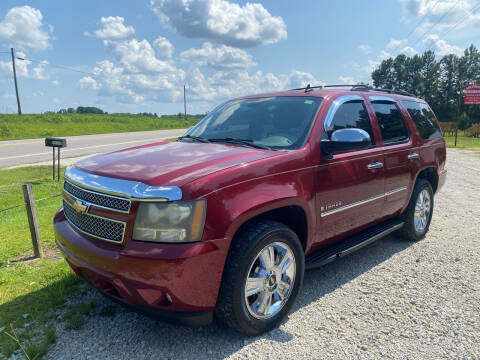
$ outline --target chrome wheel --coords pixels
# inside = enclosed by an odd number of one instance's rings
[[[431,209],[431,198],[429,192],[424,188],[419,194],[415,206],[414,219],[414,223],[415,229],[417,233],[423,233],[428,223],[430,215]]]
[[[287,244],[278,242],[270,243],[260,251],[250,266],[245,285],[245,292],[244,296],[247,309],[252,316],[258,319],[265,319],[270,318],[279,312],[284,306],[288,300],[293,288],[296,272],[296,264],[293,252]]]

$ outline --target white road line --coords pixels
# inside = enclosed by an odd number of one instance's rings
[[[106,144],[102,145],[90,146],[83,147],[70,149],[66,149],[62,150],[62,153],[73,151],[103,147],[120,145],[134,143],[143,142],[147,143],[150,141],[160,141],[168,138],[170,137],[164,137],[160,138],[156,137],[158,138],[144,139],[136,140],[132,141],[117,143]],[[28,157],[32,156],[45,155],[50,153],[46,150],[45,152],[30,154],[20,155],[0,158],[0,160],[7,160],[11,159]]]

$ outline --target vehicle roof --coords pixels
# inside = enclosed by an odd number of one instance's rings
[[[349,89],[347,84],[346,88],[313,88],[307,92],[303,89],[297,89],[274,92],[255,94],[240,97],[237,99],[244,99],[266,97],[301,97],[303,96],[323,98],[333,96],[335,97],[343,95],[351,95],[376,96],[384,96],[392,98],[396,100],[407,100],[421,102],[425,103],[425,100],[422,99],[409,94],[409,95],[395,93],[390,90],[372,89]]]

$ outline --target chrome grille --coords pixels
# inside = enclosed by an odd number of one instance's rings
[[[126,224],[125,223],[99,217],[92,215],[78,213],[68,202],[63,200],[64,213],[68,221],[82,232],[97,238],[109,241],[120,243],[123,241],[124,232]]]
[[[65,180],[64,185],[64,190],[79,199],[84,200],[92,204],[118,211],[125,212],[129,212],[131,203],[129,199],[124,198],[106,194],[99,193],[94,191],[87,190],[79,187]]]

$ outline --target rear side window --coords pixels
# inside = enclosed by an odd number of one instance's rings
[[[426,104],[413,101],[401,101],[406,108],[414,122],[416,126],[421,137],[425,139],[441,138],[442,136],[441,132],[436,121],[435,120],[434,115],[430,108]]]
[[[356,128],[361,129],[367,132],[370,136],[372,144],[374,144],[374,139],[369,116],[363,104],[363,102],[359,101],[353,101],[351,102],[347,102],[341,105],[336,112],[331,123],[331,124],[327,130],[328,137],[331,138],[332,133],[337,130],[347,128]]]
[[[407,141],[409,137],[409,134],[404,120],[398,108],[394,103],[386,102],[371,102],[375,112],[381,132],[384,144],[389,145]]]

